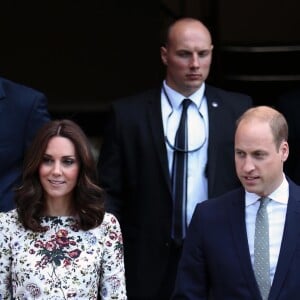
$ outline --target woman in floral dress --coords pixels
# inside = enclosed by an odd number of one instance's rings
[[[6,213],[0,213],[0,299],[36,299],[47,300],[80,299],[84,300],[95,299],[127,299],[126,294],[122,236],[118,221],[113,215],[104,212],[103,193],[102,189],[97,186],[96,168],[94,159],[88,139],[78,125],[69,120],[56,120],[47,123],[38,133],[25,159],[22,184],[16,191],[16,209]]]

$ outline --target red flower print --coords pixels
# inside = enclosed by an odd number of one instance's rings
[[[61,229],[57,231],[56,236],[59,237],[67,237],[68,235],[68,231],[63,229]]]
[[[49,250],[47,251],[52,251],[56,249],[56,244],[52,241],[48,241],[50,242],[46,242],[45,247],[45,249]]]
[[[114,240],[118,237],[116,233],[114,232],[110,232],[109,237],[111,240]]]
[[[68,253],[71,258],[74,259],[78,258],[80,255],[81,251],[78,249],[76,249],[72,251],[68,251],[70,252]]]
[[[58,237],[60,238],[56,238],[56,243],[61,247],[67,247],[69,244],[69,239],[65,237]]]

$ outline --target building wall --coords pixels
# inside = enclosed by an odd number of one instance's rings
[[[70,117],[76,120],[92,135],[99,133],[105,120],[106,109],[110,102],[119,97],[128,95],[159,84],[164,75],[164,70],[160,62],[159,51],[161,30],[169,21],[181,16],[191,16],[203,20],[211,30],[215,46],[213,63],[209,81],[222,87],[246,92],[254,96],[258,103],[266,102],[271,104],[276,95],[299,84],[298,71],[300,67],[299,51],[256,54],[244,52],[229,52],[230,46],[257,46],[300,45],[299,17],[299,0],[253,0],[249,1],[229,0],[161,0],[102,1],[64,0],[59,5],[53,2],[7,1],[1,4],[1,20],[0,75],[41,90],[48,96],[50,112],[56,117]],[[292,75],[291,80],[281,81],[262,81],[232,80],[233,76],[248,75]]]

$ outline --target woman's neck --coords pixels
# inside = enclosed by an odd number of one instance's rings
[[[70,216],[74,215],[74,208],[71,202],[72,201],[67,201],[66,199],[62,200],[54,199],[56,200],[47,200],[46,202],[44,214],[48,216]]]

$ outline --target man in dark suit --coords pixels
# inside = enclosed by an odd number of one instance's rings
[[[300,235],[300,187],[284,175],[283,166],[288,157],[289,151],[288,140],[288,125],[283,115],[272,108],[264,106],[260,106],[247,111],[238,121],[235,137],[235,155],[236,171],[243,187],[197,205],[187,235],[178,271],[175,291],[172,299],[200,300],[209,299],[209,293],[214,300],[234,299],[253,300],[281,300],[300,299],[300,279],[299,275],[300,263],[299,251]]]
[[[191,101],[187,110],[188,130],[188,149],[180,152],[188,153],[187,202],[183,209],[187,221],[182,225],[187,227],[196,204],[210,197],[219,195],[239,185],[234,168],[233,141],[236,119],[253,104],[251,98],[245,95],[224,91],[204,83],[209,73],[213,48],[210,33],[202,23],[195,19],[185,18],[173,23],[168,31],[165,45],[161,49],[161,58],[167,69],[166,79],[160,89],[152,90],[113,103],[110,120],[99,159],[100,184],[107,192],[106,209],[118,217],[121,224],[124,241],[125,262],[128,296],[130,300],[137,299],[169,299],[174,286],[178,260],[181,254],[182,244],[174,241],[172,224],[176,221],[173,216],[172,175],[173,156],[178,148],[175,144],[175,136],[182,110],[182,100],[188,97]]]
[[[45,96],[41,93],[35,90],[0,77],[0,167],[0,211],[8,211],[14,207],[13,190],[19,182],[21,174],[21,170],[24,154],[37,130],[46,122],[50,119],[47,107],[47,102]]]
[[[276,105],[276,107],[285,117],[289,125],[289,141],[290,149],[289,158],[284,167],[285,174],[298,184],[300,184],[300,126],[299,109],[300,93],[300,89],[294,89],[285,92],[279,95]]]

